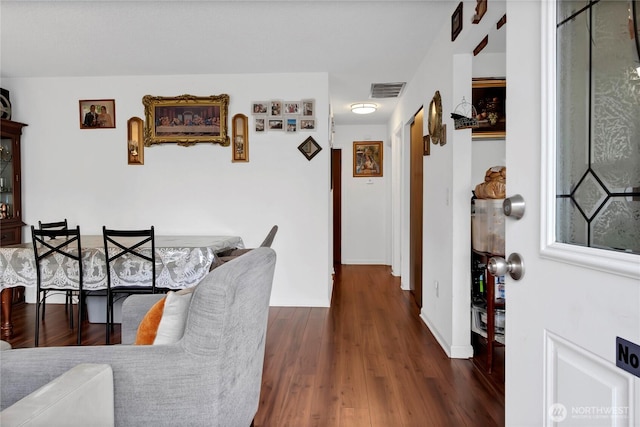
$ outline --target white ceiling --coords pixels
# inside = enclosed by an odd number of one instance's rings
[[[127,1],[0,0],[0,77],[34,77],[258,73],[306,72],[327,72],[329,76],[330,97],[336,124],[385,124],[398,100],[394,99],[373,100],[381,107],[376,113],[365,116],[353,115],[348,108],[350,104],[369,100],[370,84],[376,83],[405,82],[411,80],[428,49],[430,41],[443,25],[450,26],[450,17],[459,0],[416,0],[360,1],[356,0],[220,1]]]

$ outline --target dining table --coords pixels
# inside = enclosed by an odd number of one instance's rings
[[[241,237],[228,235],[203,236],[199,235],[155,235],[156,272],[156,286],[163,289],[177,290],[196,286],[209,272],[219,253],[230,249],[245,248]],[[36,268],[33,244],[31,242],[0,247],[0,295],[2,322],[0,324],[0,336],[9,338],[13,332],[13,325],[11,317],[14,288],[22,286],[26,288],[36,287]],[[81,245],[83,268],[83,291],[95,291],[107,289],[107,278],[104,240],[102,235],[81,235]],[[49,284],[55,284],[56,289],[79,290],[78,268],[70,265],[57,253],[46,258],[46,265],[41,270],[41,283],[43,287]],[[119,286],[136,286],[149,274],[148,267],[131,259],[127,260],[125,255],[122,261],[111,266],[112,281],[117,280]],[[150,243],[138,250],[151,253]],[[109,254],[119,249],[113,247],[108,247]]]

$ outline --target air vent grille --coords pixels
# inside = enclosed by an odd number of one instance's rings
[[[398,82],[394,83],[372,83],[371,88],[370,98],[395,98],[399,97],[403,90],[405,86],[406,82]]]

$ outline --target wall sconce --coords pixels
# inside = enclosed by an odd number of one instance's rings
[[[369,114],[375,112],[377,109],[377,105],[372,103],[355,103],[350,106],[352,112],[356,114]]]
[[[137,117],[132,117],[127,121],[128,135],[128,165],[144,165],[143,125],[143,120]]]
[[[232,142],[233,140],[232,149],[233,153],[232,162],[249,162],[249,150],[248,127],[248,117],[243,114],[237,114],[233,116],[232,123]]]

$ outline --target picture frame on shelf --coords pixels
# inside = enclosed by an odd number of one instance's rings
[[[383,177],[383,141],[353,141],[353,177]]]
[[[475,109],[478,122],[478,127],[472,128],[472,137],[474,140],[479,139],[504,139],[506,135],[506,79],[502,78],[474,78],[472,82],[472,104]]]
[[[79,100],[79,117],[80,129],[108,129],[116,127],[115,99],[95,99],[93,100]]]
[[[453,43],[458,36],[462,30],[463,26],[463,2],[461,1],[456,8],[454,12],[451,17],[451,40]]]
[[[144,141],[146,146],[165,143],[173,143],[184,146],[188,146],[198,143],[215,143],[225,146],[230,145],[230,139],[227,123],[229,98],[228,94],[206,96],[202,97],[185,94],[177,97],[168,97],[145,95],[142,101],[145,108],[145,118]]]

